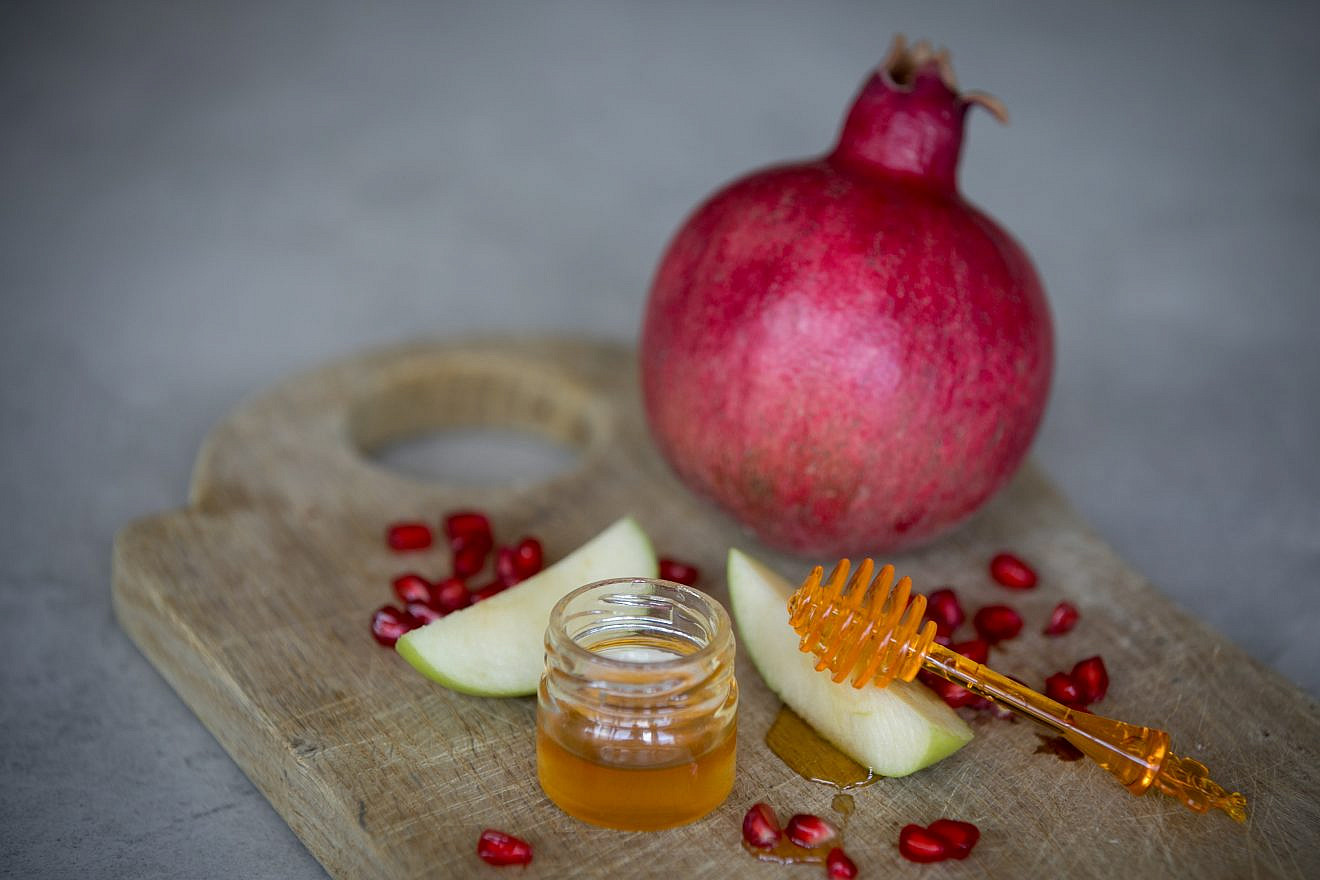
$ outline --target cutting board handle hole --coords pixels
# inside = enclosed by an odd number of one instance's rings
[[[413,479],[461,487],[544,484],[584,467],[589,453],[602,445],[612,423],[594,394],[560,375],[493,364],[450,364],[394,379],[351,404],[348,422],[350,440],[362,456],[374,464]]]

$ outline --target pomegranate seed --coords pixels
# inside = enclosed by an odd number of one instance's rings
[[[1047,696],[1056,701],[1071,706],[1076,705],[1082,702],[1082,692],[1071,676],[1066,673],[1059,672],[1049,676],[1045,682],[1045,692]]]
[[[1071,675],[1080,692],[1081,700],[1085,705],[1102,700],[1108,691],[1109,679],[1105,665],[1100,655],[1080,660],[1073,668]]]
[[[452,554],[454,575],[461,578],[469,577],[479,572],[484,566],[491,549],[491,543],[487,538],[476,536],[464,536],[460,535],[451,539],[450,544]]]
[[[432,533],[430,528],[422,523],[409,522],[407,523],[396,523],[389,526],[386,537],[388,546],[393,550],[399,552],[418,550],[430,547],[432,543]]]
[[[495,573],[498,580],[505,586],[511,586],[519,582],[523,579],[518,572],[513,549],[508,547],[500,547],[496,552]]]
[[[466,607],[471,604],[472,598],[464,582],[459,578],[451,577],[433,586],[433,603],[445,613],[451,613]]]
[[[395,578],[392,582],[393,591],[402,603],[427,602],[432,599],[432,585],[424,578],[414,573],[407,573]]]
[[[776,815],[771,807],[762,801],[753,805],[744,816],[742,831],[744,841],[751,847],[763,849],[774,847],[783,835]]]
[[[986,640],[977,638],[950,645],[952,650],[979,664],[983,664],[988,661],[990,646]]]
[[[785,830],[785,835],[795,844],[804,848],[815,848],[836,837],[837,833],[834,827],[820,817],[810,814],[796,814],[790,818]]]
[[[542,570],[543,564],[543,549],[540,541],[533,537],[524,537],[515,547],[512,552],[514,569],[520,580],[528,578]]]
[[[1000,553],[993,558],[990,563],[990,574],[996,582],[1011,589],[1030,589],[1035,587],[1037,583],[1037,574],[1033,569],[1016,556],[1006,553]]]
[[[946,704],[955,709],[971,704],[976,697],[973,693],[959,685],[928,672],[922,671],[919,675],[920,680],[938,695]]]
[[[503,591],[509,587],[498,580],[492,582],[470,594],[470,600],[472,604],[489,598]]]
[[[1053,609],[1048,623],[1042,632],[1046,635],[1059,635],[1067,633],[1075,626],[1079,619],[1079,611],[1075,606],[1065,601],[1060,603]]]
[[[489,519],[486,515],[475,511],[456,511],[446,516],[443,522],[444,533],[451,541],[460,536],[484,538],[489,543],[493,543],[493,536]]]
[[[1020,615],[1007,605],[990,605],[979,610],[973,618],[973,624],[979,636],[991,644],[1016,637],[1022,628],[1023,621]]]
[[[844,852],[841,848],[835,847],[828,852],[826,859],[827,876],[836,880],[850,880],[858,875],[858,870],[855,864]]]
[[[690,586],[695,586],[699,578],[700,571],[696,566],[677,560],[669,558],[661,558],[659,562],[659,578]]]
[[[525,865],[531,862],[533,857],[531,845],[527,842],[504,832],[492,829],[484,829],[479,838],[477,848],[477,855],[488,864],[499,866],[514,865]]]
[[[979,840],[980,832],[976,825],[966,822],[948,819],[939,819],[928,826],[927,830],[942,839],[947,844],[948,856],[955,859],[965,859]]]
[[[425,625],[441,618],[447,613],[427,602],[411,602],[406,605],[407,612],[415,618],[419,623],[419,625]]]
[[[376,610],[373,614],[371,622],[371,631],[377,642],[386,647],[392,647],[402,635],[418,626],[419,622],[408,613],[390,605],[386,605]]]
[[[909,824],[901,828],[898,845],[901,855],[910,861],[921,863],[930,863],[943,860],[948,857],[948,844],[939,836],[916,824]]]
[[[942,588],[929,594],[927,598],[926,618],[935,621],[937,628],[937,633],[950,636],[965,619],[965,614],[956,594],[951,588]]]

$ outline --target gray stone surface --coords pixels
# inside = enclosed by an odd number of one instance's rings
[[[1320,694],[1320,467],[1320,354],[1320,65],[1317,6],[1304,3],[911,4],[380,4],[270,2],[206,4],[6,4],[0,11],[0,669],[0,739],[5,795],[0,801],[0,874],[22,877],[317,877],[321,869],[115,625],[108,606],[111,536],[128,519],[181,504],[198,442],[237,400],[289,373],[365,347],[423,334],[512,329],[633,337],[652,267],[668,235],[695,200],[736,172],[826,147],[851,95],[897,29],[952,46],[962,83],[997,93],[1014,115],[1008,129],[975,117],[964,165],[964,191],[1016,233],[1034,255],[1056,306],[1061,365],[1036,456],[1098,530],[1163,590],[1313,694]]]

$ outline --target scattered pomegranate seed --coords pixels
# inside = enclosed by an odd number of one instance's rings
[[[427,602],[411,602],[406,605],[406,611],[423,626],[443,617],[447,613]]]
[[[1053,609],[1048,623],[1042,632],[1046,635],[1062,635],[1073,629],[1079,619],[1079,610],[1069,602],[1062,601]]]
[[[479,837],[476,854],[486,863],[497,866],[516,865],[525,865],[531,862],[533,855],[531,845],[527,842],[504,832],[492,829],[484,829]]]
[[[1066,705],[1073,706],[1083,702],[1083,693],[1071,676],[1066,673],[1058,672],[1047,677],[1045,684],[1045,693],[1049,698]]]
[[[433,604],[446,613],[451,613],[466,607],[471,604],[472,598],[464,582],[456,577],[451,577],[437,584],[432,588]]]
[[[981,833],[975,824],[949,819],[939,819],[928,826],[927,830],[945,841],[947,845],[948,857],[961,860],[966,858],[978,841]]]
[[[790,818],[785,830],[786,835],[795,845],[807,848],[813,848],[821,845],[837,836],[837,830],[827,822],[819,817],[811,814],[796,814]]]
[[[489,539],[484,537],[459,535],[451,539],[450,543],[453,559],[453,572],[455,576],[462,578],[469,577],[479,572],[484,566],[491,547]]]
[[[949,647],[954,651],[979,664],[987,663],[989,656],[990,645],[985,639],[976,638],[953,644]]]
[[[993,558],[990,563],[990,573],[994,580],[1001,585],[1013,589],[1030,589],[1035,587],[1037,583],[1037,575],[1035,571],[1018,557],[1007,553],[1000,553]]]
[[[388,527],[386,537],[387,543],[390,548],[398,552],[411,551],[425,549],[432,545],[432,530],[423,523],[408,522],[393,524]]]
[[[432,586],[426,579],[415,573],[407,573],[395,578],[392,582],[393,591],[402,603],[427,602],[432,599]]]
[[[836,880],[850,880],[858,875],[858,870],[855,864],[844,852],[840,847],[834,847],[827,853],[826,860],[827,876]]]
[[[921,863],[930,863],[940,861],[948,857],[948,844],[939,836],[916,824],[908,824],[901,829],[898,846],[900,853],[910,861]]]
[[[471,592],[470,597],[471,603],[475,603],[489,598],[509,588],[500,581],[496,580],[477,590]]]
[[[401,610],[394,606],[386,605],[376,610],[373,614],[371,622],[371,631],[377,642],[386,647],[392,647],[402,635],[418,626],[419,622],[405,611]]]
[[[513,549],[508,547],[500,547],[496,552],[495,573],[498,580],[505,586],[511,586],[523,580],[518,573]]]
[[[973,624],[979,636],[992,644],[1016,637],[1022,628],[1023,621],[1020,615],[1007,605],[990,605],[980,609],[973,618]]]
[[[927,604],[925,616],[936,623],[938,633],[942,635],[950,635],[965,621],[965,613],[955,592],[950,588],[941,588],[930,593],[927,597]]]
[[[464,536],[470,537],[475,536],[484,537],[488,542],[493,543],[493,535],[489,519],[485,514],[474,511],[456,511],[446,516],[443,522],[444,533],[451,541],[457,537]]]
[[[689,586],[695,586],[699,578],[700,571],[696,566],[670,558],[661,558],[658,564],[660,578]]]
[[[751,807],[744,816],[742,831],[744,841],[751,847],[765,849],[774,847],[782,837],[782,832],[776,815],[770,806],[762,802],[758,802]]]
[[[520,580],[526,579],[541,571],[543,564],[543,549],[540,541],[533,537],[524,537],[514,548],[512,552],[514,569]]]
[[[1108,691],[1109,679],[1105,665],[1100,655],[1080,660],[1074,667],[1070,675],[1080,691],[1081,700],[1085,705],[1102,700]]]

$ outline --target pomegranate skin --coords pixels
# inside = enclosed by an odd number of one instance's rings
[[[1053,367],[1053,330],[1046,298],[1029,258],[1011,236],[957,193],[955,174],[966,109],[985,98],[958,95],[943,56],[908,52],[901,46],[863,87],[834,151],[821,159],[756,171],[712,195],[679,229],[661,261],[650,292],[641,341],[642,392],[651,431],[662,453],[689,488],[713,500],[771,546],[804,555],[831,556],[889,552],[930,540],[966,519],[1004,485],[1022,462],[1042,417]]]

